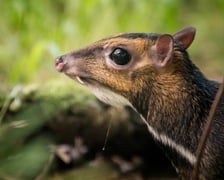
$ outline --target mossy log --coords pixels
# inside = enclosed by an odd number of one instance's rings
[[[42,177],[44,170],[51,154],[52,154],[50,146],[65,144],[70,146],[74,146],[74,140],[79,137],[87,149],[86,153],[82,158],[82,163],[94,160],[99,154],[109,160],[109,162],[119,166],[125,161],[130,162],[136,157],[141,160],[141,173],[146,175],[155,174],[155,170],[167,172],[173,175],[173,171],[168,162],[164,156],[154,143],[144,124],[136,113],[127,108],[121,109],[117,109],[99,102],[88,90],[76,84],[68,82],[60,83],[56,81],[47,84],[43,86],[33,85],[17,87],[16,93],[12,92],[4,97],[5,101],[1,101],[1,112],[0,114],[2,118],[0,126],[0,177],[6,178],[8,177],[12,178],[31,179]],[[63,163],[67,169],[66,163],[54,160],[47,168],[49,170],[46,174],[58,172],[60,166],[61,170]],[[78,165],[75,158],[68,166]],[[126,173],[126,171],[121,170],[121,173]],[[23,166],[17,162],[22,162]]]

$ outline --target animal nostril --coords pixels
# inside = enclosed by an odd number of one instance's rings
[[[62,72],[64,68],[65,64],[64,62],[64,58],[65,57],[61,56],[57,58],[56,57],[55,63],[56,69],[60,72]]]

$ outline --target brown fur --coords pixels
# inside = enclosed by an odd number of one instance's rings
[[[194,28],[188,28],[174,35],[144,34],[124,34],[101,40],[83,49],[69,53],[59,58],[56,63],[57,65],[63,63],[63,68],[58,69],[74,79],[79,76],[85,85],[95,87],[99,89],[107,89],[126,98],[136,110],[140,114],[146,119],[149,126],[154,128],[160,134],[164,134],[178,145],[180,145],[194,155],[212,102],[219,86],[217,82],[207,80],[199,70],[190,60],[186,51],[194,39]],[[222,102],[215,117],[215,123],[208,141],[202,161],[200,165],[200,179],[224,179],[224,117],[224,96]],[[168,145],[158,141],[158,143],[173,163],[180,177],[184,179],[189,179],[194,165],[173,148]],[[125,48],[131,54],[132,60],[127,65],[119,66],[113,63],[108,56],[117,47]]]

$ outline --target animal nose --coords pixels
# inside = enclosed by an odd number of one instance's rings
[[[56,58],[55,63],[56,65],[63,62],[64,60],[63,56],[60,56]]]
[[[62,72],[65,64],[64,60],[64,56],[61,56],[57,58],[56,57],[55,64],[57,71]]]

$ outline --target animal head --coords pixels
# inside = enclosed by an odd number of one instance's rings
[[[73,79],[86,86],[101,100],[114,106],[122,106],[126,105],[133,106],[135,99],[143,95],[143,92],[148,91],[147,93],[157,84],[175,78],[179,78],[178,74],[185,70],[185,61],[187,54],[185,50],[191,45],[195,35],[195,28],[189,27],[173,35],[167,34],[154,34],[134,33],[122,34],[98,41],[84,48],[61,56],[56,59],[56,67],[58,71],[64,73]]]

